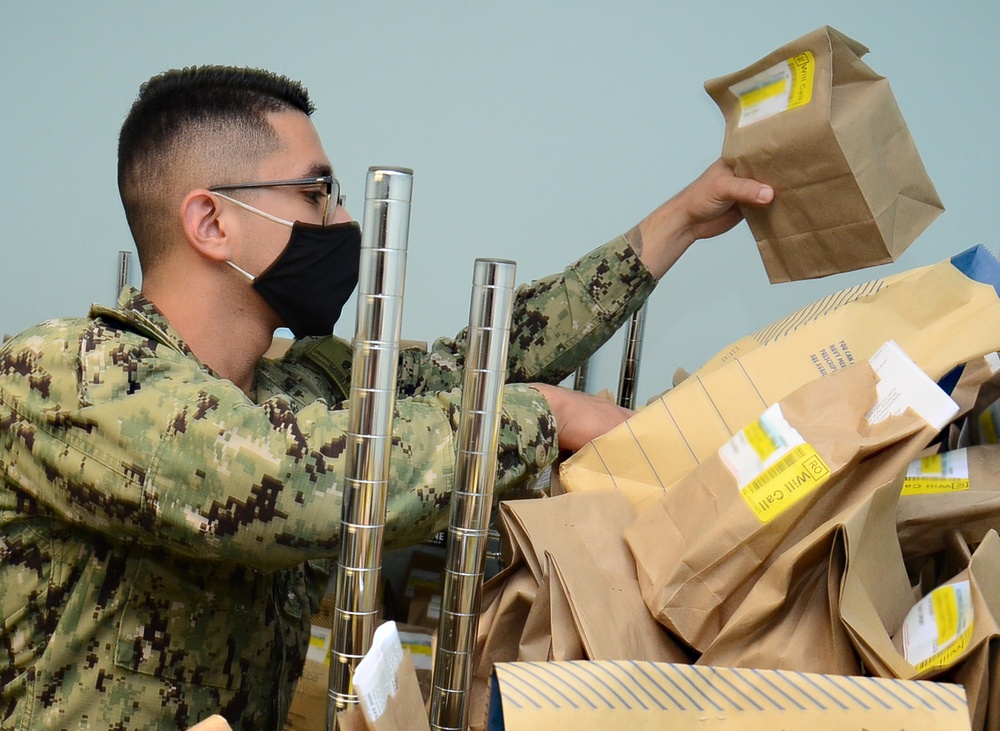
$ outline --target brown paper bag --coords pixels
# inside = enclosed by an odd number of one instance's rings
[[[718,666],[770,668],[844,675],[861,675],[861,662],[841,621],[841,582],[846,571],[862,562],[871,572],[883,575],[881,594],[894,593],[895,601],[906,603],[911,597],[895,534],[895,511],[900,489],[901,478],[875,488],[866,499],[839,513],[782,554],[766,571],[697,663]],[[870,595],[861,599],[870,602]]]
[[[1000,385],[995,380],[984,385],[979,393],[976,402],[969,416],[970,428],[969,440],[973,444],[995,444],[1000,443]]]
[[[943,671],[935,678],[960,683],[966,689],[973,730],[982,731],[995,729],[1000,721],[1000,683],[995,670],[1000,662],[1000,638],[990,634],[972,647],[966,649],[963,658],[952,667]],[[934,562],[933,568],[941,574],[934,583],[928,585],[915,597],[915,601],[930,593],[935,587],[968,577],[973,557],[961,534],[956,530],[950,536],[943,560]],[[973,608],[979,618],[980,630],[983,629],[981,602],[977,604],[976,599],[991,596],[996,597],[996,586],[992,590],[988,587],[991,577],[995,582],[997,567],[983,564],[992,561],[985,556],[992,550],[988,547],[986,551],[977,550],[973,599]]]
[[[767,568],[788,548],[839,512],[867,498],[871,490],[896,478],[957,410],[957,406],[899,351],[889,348],[879,383],[874,367],[864,362],[805,385],[764,413],[664,495],[625,531],[634,556],[644,599],[655,617],[685,642],[702,653],[711,644]],[[914,389],[924,395],[905,400],[912,407],[884,417],[884,393],[894,392],[897,377],[902,384],[908,376],[895,372],[890,363],[908,364],[922,380]],[[923,399],[942,399],[951,405],[929,421],[912,410]]]
[[[965,688],[970,711],[972,731],[988,731],[1000,727],[1000,680],[997,676],[1000,668],[1000,638],[994,637],[975,648],[963,662],[951,672],[942,675],[942,679],[946,678],[955,683],[960,684]]]
[[[429,731],[430,726],[411,654],[403,649],[395,622],[387,622],[376,629],[370,649],[355,668],[352,678],[353,689],[357,694],[364,721],[371,731]],[[355,723],[349,713],[343,723]]]
[[[945,551],[950,534],[957,531],[968,545],[977,545],[989,530],[1000,528],[1000,445],[979,445],[917,460],[908,468],[897,512],[897,534],[905,561],[913,567],[933,555]]]
[[[836,602],[839,595],[839,577],[844,569],[845,558],[842,538],[835,531],[807,539],[780,557],[763,575],[695,664],[722,667],[768,668],[845,675],[860,675],[861,666],[848,637],[840,627],[836,612]]]
[[[537,584],[535,593],[522,626],[514,657],[517,661],[530,662],[549,661],[556,654],[564,653],[565,649],[561,647],[554,652],[553,647],[553,625],[551,605],[549,576],[547,572]]]
[[[505,532],[519,542],[519,549],[540,585],[548,574],[550,615],[553,626],[571,627],[579,639],[587,659],[642,659],[676,661],[686,658],[649,615],[638,589],[633,559],[624,538],[624,529],[636,517],[631,507],[619,494],[590,494],[586,495],[566,495],[544,500],[504,502],[500,505]]]
[[[383,715],[373,719],[364,717],[372,731],[419,731],[423,729],[431,731],[411,654],[406,652],[396,672],[397,693],[389,698]]]
[[[929,679],[961,682],[967,689],[974,729],[993,729],[1000,716],[1000,706],[996,705],[998,692],[990,686],[997,686],[996,667],[988,661],[996,658],[996,644],[1000,636],[1000,539],[996,531],[990,531],[976,548],[966,568],[915,605],[900,626],[891,628],[892,637],[889,646],[880,641],[871,645],[883,667],[874,666],[883,677]],[[865,642],[875,637],[876,628],[866,628],[872,633],[858,638]]]
[[[546,554],[543,574],[538,583],[538,588],[524,624],[517,650],[517,660],[523,662],[563,661],[585,659],[585,653],[581,639],[572,621],[568,602],[560,587],[553,586],[550,556]]]
[[[371,731],[360,708],[353,706],[338,712],[336,724],[337,731]]]
[[[564,659],[646,659],[673,662],[689,660],[686,654],[651,617],[639,592],[633,559],[623,537],[624,529],[635,517],[633,509],[622,496],[608,493],[561,496],[538,500],[503,501],[500,505],[498,524],[506,551],[516,561],[484,586],[484,611],[480,622],[469,719],[475,724],[483,721],[488,699],[488,680],[495,662]]]
[[[939,441],[942,451],[951,451],[970,446],[972,442],[972,430],[968,415],[976,409],[976,405],[983,396],[993,393],[1000,397],[1000,354],[994,352],[959,366],[940,380],[942,387],[948,390],[953,399],[959,404],[960,410],[955,422],[948,426]]]
[[[569,492],[612,490],[622,491],[639,510],[660,496],[766,408],[807,382],[869,358],[886,340],[893,339],[933,380],[943,377],[955,367],[1000,348],[1000,301],[994,283],[1000,282],[1000,263],[985,249],[978,247],[947,261],[835,293],[731,345],[706,363],[703,367],[620,426],[587,445],[563,464],[559,476]]]
[[[479,621],[468,705],[468,719],[473,729],[482,728],[485,723],[485,714],[489,699],[489,682],[495,662],[513,662],[519,659],[520,642],[530,613],[534,607],[539,585],[521,558],[516,564],[509,565],[485,584],[483,590],[482,610]],[[498,525],[503,530],[502,518]]]
[[[726,118],[726,133],[722,156],[739,175],[755,178],[775,187],[775,201],[765,209],[744,208],[743,212],[754,235],[771,283],[820,277],[894,261],[944,209],[927,174],[888,83],[859,59],[869,49],[830,27],[823,27],[782,47],[743,70],[706,82],[705,87]]]
[[[946,384],[948,376],[941,380],[941,384],[959,405],[959,418],[974,410],[982,395],[991,402],[1000,397],[1000,354],[992,352],[980,358],[975,359],[956,368],[954,378],[955,386],[949,389]]]

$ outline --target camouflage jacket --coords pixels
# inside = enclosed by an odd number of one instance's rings
[[[280,729],[307,646],[311,615],[328,578],[326,561],[337,553],[343,475],[350,345],[333,337],[298,341],[282,359],[258,364],[254,400],[199,362],[148,300],[133,290],[125,292],[117,308],[94,306],[88,318],[47,321],[10,339],[0,353],[0,729],[184,729],[213,713],[222,713],[235,729]],[[555,275],[518,289],[502,415],[497,491],[498,496],[554,460],[557,442],[549,406],[525,381],[559,382],[602,344],[654,288],[653,279],[620,237]],[[465,338],[437,341],[430,350],[404,350],[400,357],[386,539],[390,547],[423,540],[446,524],[454,461]]]

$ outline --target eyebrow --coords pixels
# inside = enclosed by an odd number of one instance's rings
[[[308,169],[303,177],[321,177],[329,175],[333,176],[333,169],[329,164],[321,163],[316,163]]]

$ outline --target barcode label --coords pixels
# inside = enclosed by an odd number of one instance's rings
[[[786,455],[769,467],[746,485],[741,488],[741,494],[746,503],[760,520],[765,523],[769,522],[803,499],[829,479],[831,473],[829,468],[812,446],[807,443],[803,443],[792,448]]]

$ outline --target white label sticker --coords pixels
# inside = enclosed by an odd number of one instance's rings
[[[779,404],[775,404],[770,407],[755,421],[735,435],[719,449],[719,456],[734,476],[741,490],[771,466],[780,460],[794,447],[804,443],[804,439],[787,421],[784,417]]]
[[[382,716],[387,708],[389,699],[397,694],[398,690],[397,672],[403,658],[403,651],[395,623],[390,621],[379,626],[375,631],[370,649],[357,665],[352,680],[360,703],[367,718],[373,721]]]
[[[793,108],[805,105],[811,100],[815,62],[813,53],[806,51],[729,87],[730,91],[739,98],[741,114],[738,126],[743,127],[779,114]]]
[[[764,412],[759,419],[744,428],[718,450],[719,457],[737,480],[740,495],[748,507],[762,523],[768,523],[798,503],[827,481],[831,471],[820,456],[784,418],[778,403]]]
[[[866,420],[873,425],[910,409],[931,425],[940,430],[953,419],[960,407],[922,370],[906,354],[894,341],[886,341],[868,361],[879,380],[877,386],[877,401],[866,416]]]
[[[967,452],[965,448],[932,455],[913,461],[907,469],[901,494],[906,495],[931,494],[965,491],[970,489],[969,473]]]
[[[909,466],[906,473],[906,478],[965,479],[969,478],[968,458],[966,448],[925,457],[914,461]]]

